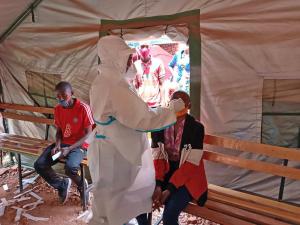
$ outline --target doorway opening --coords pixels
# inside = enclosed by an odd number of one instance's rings
[[[198,119],[200,119],[201,67],[201,54],[200,23],[199,10],[185,12],[172,15],[138,18],[126,20],[101,20],[101,27],[99,37],[111,34],[118,35],[123,38],[130,47],[136,49],[136,53],[133,59],[136,64],[144,64],[139,62],[141,59],[141,50],[146,46],[149,48],[151,57],[159,59],[155,63],[154,69],[146,65],[141,68],[137,68],[137,70],[142,69],[139,73],[145,74],[145,69],[152,73],[158,68],[164,73],[161,77],[163,81],[164,91],[160,95],[159,105],[166,105],[171,95],[175,90],[182,90],[190,94],[192,105],[191,114]],[[138,90],[139,95],[144,95],[144,100],[150,106],[155,106],[159,99],[155,90],[159,84],[155,83],[155,88],[151,88],[153,81],[145,76],[141,76],[133,81]],[[140,89],[141,83],[146,84],[147,87]]]
[[[167,36],[164,35],[159,38],[144,40],[127,41],[127,43],[131,48],[135,48],[136,52],[133,57],[133,62],[137,71],[137,75],[132,81],[133,86],[141,98],[147,103],[149,107],[166,106],[170,100],[172,94],[178,90],[184,91],[190,94],[190,71],[189,46],[183,41],[174,41]]]

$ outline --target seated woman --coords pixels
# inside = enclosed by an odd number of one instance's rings
[[[204,128],[202,124],[186,113],[191,107],[190,99],[188,94],[182,91],[178,91],[173,94],[172,99],[176,99],[180,98],[184,100],[186,109],[177,114],[177,122],[172,126],[162,131],[152,133],[152,145],[156,178],[156,187],[153,196],[153,205],[155,210],[165,204],[165,208],[163,214],[163,225],[177,225],[179,215],[186,207],[191,200],[196,200],[199,206],[203,206],[207,199],[207,182],[202,158],[203,150]],[[139,221],[143,215],[136,218]]]

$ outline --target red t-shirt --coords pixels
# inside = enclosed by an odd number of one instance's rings
[[[62,133],[63,135],[62,139],[62,143],[71,145],[75,143],[81,139],[85,134],[84,129],[94,124],[94,122],[90,107],[86,104],[82,102],[78,99],[74,99],[74,104],[72,108],[64,108],[60,105],[57,105],[54,110],[54,118],[56,126],[62,129]],[[87,148],[89,144],[85,143],[81,147]]]

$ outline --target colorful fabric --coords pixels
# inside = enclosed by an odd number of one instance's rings
[[[54,115],[55,125],[62,129],[62,133],[63,135],[62,139],[62,143],[71,145],[75,143],[81,139],[85,134],[84,129],[94,124],[94,122],[91,110],[89,106],[78,99],[74,99],[74,104],[72,108],[64,108],[60,105],[55,106]],[[82,147],[87,148],[89,144],[84,143]]]
[[[185,120],[182,120],[178,125],[177,131],[175,137],[175,125],[172,126],[166,129],[164,133],[165,137],[165,149],[168,154],[168,156],[169,160],[174,161],[179,161],[180,157],[180,148],[184,125],[185,124]]]
[[[187,159],[181,166],[179,161],[175,161],[167,160],[163,158],[154,159],[156,183],[157,186],[165,187],[172,193],[170,194],[176,193],[177,190],[184,186],[186,187],[189,193],[197,202],[199,206],[203,206],[207,199],[207,193],[208,185],[206,177],[203,159],[200,160],[200,165],[188,161]],[[204,128],[202,124],[189,115],[187,115],[185,119],[184,128],[182,135],[181,142],[181,147],[190,146],[192,150],[202,151],[203,147],[204,133]],[[165,136],[165,131],[160,131],[151,133],[152,142],[151,146],[153,150],[159,148],[159,145],[166,144]],[[170,158],[169,154],[168,156],[169,160]]]

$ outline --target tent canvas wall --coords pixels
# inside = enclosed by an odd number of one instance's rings
[[[268,79],[300,80],[300,65],[298,61],[300,54],[300,2],[292,0],[222,0],[165,0],[161,1],[149,0],[104,1],[100,0],[45,0],[40,3],[12,33],[0,43],[0,76],[3,87],[4,101],[23,104],[33,104],[33,98],[37,101],[39,93],[34,93],[34,89],[30,88],[30,74],[44,74],[43,82],[49,77],[56,75],[71,82],[74,86],[76,95],[88,102],[88,93],[89,87],[97,73],[98,62],[96,48],[101,26],[101,20],[126,20],[136,18],[171,15],[192,10],[199,10],[199,21],[201,40],[201,93],[199,97],[201,116],[201,120],[204,124],[207,133],[260,142],[262,126],[264,81]],[[271,197],[277,198],[280,178],[210,163],[206,163],[209,181],[227,187],[251,191]],[[3,0],[0,5],[1,16],[0,31],[3,34],[21,13],[25,11],[29,4],[36,1],[11,1]],[[44,127],[24,122],[10,121],[11,132],[38,137],[44,137]],[[294,181],[287,181],[283,200],[300,203],[300,194],[299,185]],[[249,158],[258,158],[262,160],[276,160],[251,154],[234,152]],[[156,33],[157,29],[148,28],[145,34]],[[40,85],[41,89],[46,90],[45,86]],[[296,99],[296,105],[300,100]]]

